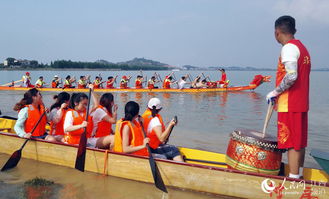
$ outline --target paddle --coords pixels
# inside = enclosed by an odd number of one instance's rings
[[[158,73],[154,73],[156,74],[156,76],[161,83],[163,83],[163,82],[159,74]]]
[[[25,146],[28,141],[32,139],[30,137],[28,140],[27,138],[21,147],[21,148],[14,152],[9,159],[2,168],[1,171],[5,171],[10,169],[16,167],[21,158],[22,150]],[[33,134],[34,131],[41,121],[43,117],[46,113],[46,112],[47,111],[43,112],[36,124],[33,128],[31,132],[29,133]]]
[[[196,162],[207,163],[212,164],[223,165],[227,165],[227,164],[223,162],[211,161],[206,160],[194,159],[186,158],[184,155],[183,157],[184,161],[191,161]]]
[[[266,132],[266,128],[267,130],[268,123],[271,117],[273,110],[274,105],[272,101],[269,103],[269,104],[265,120],[263,130],[262,134],[263,133],[262,139],[263,137],[264,139]]]
[[[168,193],[168,192],[162,178],[156,163],[152,155],[151,150],[149,144],[146,144],[147,149],[149,154],[149,162],[153,177],[155,185],[157,188],[166,193]],[[143,124],[141,120],[139,120],[140,126],[141,124],[143,134],[145,138],[147,137],[145,132]]]
[[[169,134],[165,142],[164,141],[164,145],[165,143],[166,145],[169,140],[169,138],[174,127],[174,125],[170,130]],[[174,116],[174,121],[177,125],[178,120],[177,116]]]
[[[85,166],[85,161],[86,151],[87,139],[86,132],[87,126],[86,128],[85,126],[84,131],[81,135],[78,149],[76,158],[75,167],[76,169],[82,171],[80,172],[84,172]],[[91,98],[91,91],[92,89],[90,87],[88,97],[88,102],[86,116],[85,121],[88,121],[89,113],[90,104]]]
[[[13,82],[11,82],[7,83],[0,86],[7,86],[12,84]],[[15,84],[20,82],[24,80],[21,80],[23,79],[14,81],[14,85]]]
[[[211,80],[209,76],[207,77],[206,78],[203,72],[202,74],[205,80],[206,79],[208,78],[209,82],[211,82]]]

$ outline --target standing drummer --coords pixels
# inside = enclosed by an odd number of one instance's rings
[[[288,149],[288,161],[290,172],[288,177],[295,178],[299,178],[303,176],[303,168],[305,156],[305,147],[307,146],[308,126],[309,94],[309,80],[311,65],[310,56],[305,46],[298,40],[293,37],[296,32],[295,25],[295,19],[290,16],[280,16],[275,22],[275,39],[284,47],[282,47],[277,70],[276,83],[276,88],[268,94],[266,98],[268,102],[275,100],[277,104],[278,118],[278,148],[284,149]]]

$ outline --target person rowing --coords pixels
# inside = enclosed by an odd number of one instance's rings
[[[47,118],[46,116],[42,117],[46,109],[43,104],[42,96],[40,92],[36,88],[32,88],[25,93],[23,99],[14,106],[13,110],[18,111],[18,118],[14,127],[16,134],[20,137],[31,139],[29,138],[43,139],[49,141],[56,141],[53,136],[47,134],[46,130]],[[41,120],[36,129],[31,133],[32,130],[37,123],[40,118]]]
[[[150,89],[157,89],[158,87],[154,85],[159,82],[160,82],[160,81],[156,79],[156,76],[152,76],[148,81],[148,86],[147,84],[149,90]]]
[[[128,85],[129,82],[131,78],[131,76],[126,77],[128,76],[122,76],[122,78],[120,82],[120,87],[121,89],[125,89],[129,88]]]
[[[59,88],[60,83],[61,84],[60,80],[62,79],[58,77],[60,76],[56,75],[55,75],[51,83],[51,87],[54,88]]]
[[[71,85],[76,81],[74,77],[72,79],[70,75],[68,75],[65,79],[64,83],[63,88],[75,88],[75,86]]]
[[[149,144],[153,155],[158,158],[169,159],[177,161],[184,161],[177,147],[165,143],[169,136],[172,129],[176,124],[175,120],[173,118],[167,127],[165,127],[162,117],[159,113],[162,109],[161,103],[160,99],[156,98],[151,98],[148,103],[147,108],[143,114],[142,117],[144,121],[143,125],[145,130],[146,130],[147,136],[150,140]]]
[[[43,76],[40,76],[38,80],[37,80],[35,84],[35,88],[44,88],[45,85],[47,85],[43,80]]]
[[[66,92],[62,92],[57,95],[53,96],[56,101],[50,108],[49,120],[50,122],[50,135],[52,135],[57,141],[61,142],[65,142],[64,139],[64,122],[66,114],[68,110],[68,107],[70,99],[70,94]]]
[[[207,81],[208,80],[204,79],[202,80],[197,82],[196,84],[196,88],[208,88]]]
[[[88,96],[84,93],[73,93],[70,100],[69,107],[69,108],[65,116],[64,125],[63,124],[64,130],[64,139],[65,143],[76,145],[78,145],[80,141],[81,134],[84,132],[84,128],[86,128],[87,139],[89,137],[90,139],[93,128],[93,124],[91,116],[89,114],[87,121],[85,121],[86,117],[87,108],[88,100]],[[90,84],[88,88],[92,89],[91,95],[93,99],[93,103],[94,107],[93,108],[90,112],[91,112],[98,107],[98,101],[94,94],[93,89],[93,85]],[[95,147],[95,145],[91,145],[87,140],[87,146]]]
[[[93,123],[93,128],[91,136],[92,137],[88,139],[88,143],[93,146],[96,146],[96,148],[108,149],[112,149],[114,145],[114,134],[112,130],[112,124],[115,124],[117,119],[117,111],[118,107],[114,102],[114,98],[112,94],[110,93],[106,93],[101,96],[99,103],[99,105],[91,114],[91,115]]]
[[[192,88],[197,88],[197,82],[198,84],[201,80],[201,76],[199,75],[197,76],[196,77],[192,82],[191,85]]]
[[[116,78],[119,76],[112,77],[114,76],[109,76],[107,81],[106,82],[106,88],[109,89],[113,89],[114,87],[114,83],[116,82]]]
[[[137,75],[137,77],[135,81],[135,87],[136,89],[140,89],[143,88],[143,76],[139,75]]]
[[[187,82],[186,80],[189,76],[187,73],[184,77],[183,75],[180,80],[179,79],[177,86],[178,84],[178,89],[183,89],[184,88],[186,84],[191,84],[191,82]]]
[[[26,72],[25,75],[22,76],[22,87],[28,87],[32,88],[34,87],[31,82],[31,77],[29,72]]]
[[[101,88],[101,83],[102,85],[101,78],[98,76],[96,76],[94,81],[93,84],[95,89],[97,89]]]
[[[87,84],[87,80],[86,76],[80,76],[80,79],[78,81],[78,88],[82,89],[85,88],[86,88]]]
[[[125,116],[116,123],[114,150],[116,152],[121,152],[126,153],[143,156],[148,156],[149,154],[146,146],[150,140],[149,138],[144,138],[142,127],[138,121],[139,115],[139,104],[133,101],[129,101],[125,106]]]
[[[172,75],[175,73],[171,72],[170,74],[166,76],[163,82],[163,88],[166,89],[170,89],[171,88],[171,84],[176,82],[173,81],[173,79]]]

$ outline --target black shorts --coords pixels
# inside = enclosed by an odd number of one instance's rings
[[[172,160],[175,157],[180,155],[178,148],[172,145],[164,144],[165,145],[160,145],[158,148],[154,149],[151,148],[151,153],[154,154],[155,154],[155,157],[160,158],[164,158]],[[158,157],[157,155],[158,153],[159,155]]]
[[[44,139],[49,135],[46,133],[40,136],[31,136],[31,138],[38,139]]]

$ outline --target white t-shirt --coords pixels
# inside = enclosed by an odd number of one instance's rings
[[[149,123],[147,128],[147,132],[148,134],[151,133],[151,132],[153,128],[158,126],[162,126],[160,121],[158,117],[154,117]]]
[[[289,43],[283,46],[281,50],[281,61],[282,63],[291,62],[297,62],[300,56],[300,52],[297,46],[293,44]]]
[[[91,115],[93,119],[92,118],[93,122],[93,129],[92,134],[95,134],[96,131],[98,126],[98,123],[102,121],[105,116],[107,116],[107,112],[103,109],[102,108],[97,108],[93,113],[92,111]]]
[[[184,86],[187,82],[181,79],[180,79],[178,83],[178,88],[180,89],[184,88]]]

